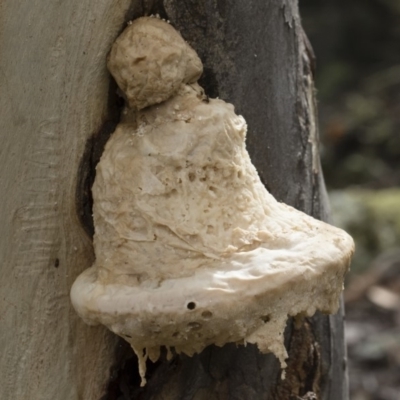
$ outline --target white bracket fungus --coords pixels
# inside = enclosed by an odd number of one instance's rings
[[[195,52],[168,23],[156,18],[143,17],[130,24],[113,45],[108,62],[108,67],[127,99],[128,104],[121,122],[107,144],[98,166],[93,190],[95,234],[94,239],[96,263],[78,277],[71,290],[72,303],[79,315],[89,324],[103,324],[130,343],[139,359],[140,373],[144,385],[146,359],[158,360],[161,345],[191,355],[211,344],[221,346],[229,342],[256,343],[262,352],[274,352],[284,368],[287,355],[283,342],[283,333],[288,316],[313,315],[317,309],[327,313],[335,313],[354,246],[353,239],[343,231],[276,201],[263,186],[245,148],[246,124],[243,118],[235,114],[233,106],[217,99],[206,100],[203,90],[196,82],[202,71],[202,64]]]

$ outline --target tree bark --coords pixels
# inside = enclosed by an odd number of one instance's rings
[[[119,107],[114,85],[105,68],[106,55],[113,41],[129,19],[154,12],[170,20],[199,54],[205,65],[205,72],[201,82],[210,97],[218,96],[235,105],[236,112],[244,116],[248,124],[248,149],[266,187],[278,199],[321,219],[328,219],[326,196],[318,158],[317,131],[310,55],[301,26],[296,2],[285,0],[264,1],[186,0],[120,0],[73,0],[69,2],[49,2],[45,0],[6,0],[0,4],[0,113],[2,141],[0,152],[0,192],[2,196],[0,237],[1,277],[0,318],[0,398],[24,400],[82,400],[115,399],[120,392],[142,399],[297,399],[312,391],[325,400],[347,400],[345,373],[342,313],[331,317],[318,315],[310,319],[287,323],[286,342],[290,355],[286,380],[280,380],[280,368],[274,356],[260,354],[256,347],[211,347],[192,358],[182,356],[150,366],[149,383],[144,389],[123,389],[121,374],[114,368],[115,378],[110,377],[110,369],[116,361],[115,349],[122,355],[127,348],[103,327],[88,327],[77,318],[69,303],[69,289],[76,276],[93,262],[93,252],[90,238],[83,228],[91,232],[89,187],[93,179],[93,167],[104,143],[118,121]]]

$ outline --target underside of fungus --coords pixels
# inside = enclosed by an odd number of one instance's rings
[[[195,52],[169,24],[156,18],[146,17],[133,21],[116,41],[109,56],[108,67],[126,97],[128,104],[121,122],[107,144],[98,166],[93,188],[95,233],[94,242],[96,262],[76,279],[71,291],[72,304],[80,316],[89,324],[103,324],[130,343],[138,357],[141,377],[144,385],[147,358],[157,361],[161,346],[190,355],[201,351],[210,344],[221,346],[230,342],[241,344],[256,343],[261,352],[274,352],[284,368],[287,355],[283,341],[283,333],[288,316],[313,315],[316,310],[328,313],[335,313],[354,246],[352,239],[343,231],[276,201],[262,184],[245,148],[246,124],[243,118],[235,114],[233,106],[221,100],[206,98],[202,89],[196,82],[202,71],[202,65]]]

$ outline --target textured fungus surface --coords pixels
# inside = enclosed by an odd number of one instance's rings
[[[193,49],[187,45],[179,33],[167,23],[157,18],[141,18],[135,21],[133,29],[126,29],[117,40],[111,51],[107,64],[118,85],[125,94],[130,106],[140,109],[166,100],[177,92],[182,83],[191,83],[196,82],[202,73],[202,63]]]
[[[256,343],[261,351],[275,353],[284,368],[287,354],[283,344],[283,333],[288,316],[313,314],[317,310],[335,313],[353,249],[353,241],[344,231],[319,221],[275,200],[262,184],[245,148],[246,124],[243,118],[235,114],[233,106],[220,100],[207,99],[196,81],[202,68],[196,54],[170,25],[158,19],[148,17],[134,21],[114,44],[108,62],[109,68],[129,101],[121,122],[107,144],[98,167],[93,189],[96,263],[78,277],[71,291],[73,306],[88,324],[102,323],[129,342],[138,356],[143,384],[146,358],[157,361],[161,345],[191,355],[211,344],[222,345],[229,342]]]

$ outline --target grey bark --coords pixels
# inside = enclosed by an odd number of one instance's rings
[[[90,183],[93,179],[93,169],[104,142],[118,121],[119,107],[114,85],[105,69],[105,58],[112,42],[129,19],[154,12],[169,19],[198,52],[206,67],[202,83],[211,97],[218,96],[232,103],[248,122],[248,149],[265,185],[278,199],[319,218],[326,219],[328,215],[323,181],[318,159],[310,53],[306,48],[296,2],[285,0],[237,0],[230,2],[223,0],[136,0],[72,0],[68,2],[40,0],[6,0],[0,3],[0,112],[2,145],[0,149],[0,192],[3,198],[0,213],[0,263],[1,282],[0,317],[0,398],[14,400],[97,400],[102,397],[113,400],[118,392],[132,393],[132,388],[115,387],[122,384],[117,368],[109,369],[118,361],[117,357],[126,358],[126,347],[103,327],[86,327],[71,309],[68,295],[71,284],[80,272],[92,264],[93,254],[89,234],[92,230],[90,219]],[[291,399],[313,390],[324,400],[347,400],[345,374],[342,314],[330,317],[319,315],[301,322],[287,324],[286,341],[290,355],[287,379],[281,382],[278,363],[272,355],[261,355],[254,346],[241,347],[207,348],[203,353],[192,358],[180,357],[149,366],[149,385],[144,389],[134,388],[134,399]]]

